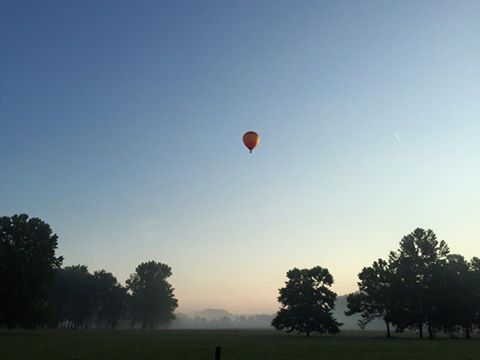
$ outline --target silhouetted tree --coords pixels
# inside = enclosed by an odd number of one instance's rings
[[[141,318],[142,328],[152,329],[159,325],[163,326],[167,325],[175,318],[174,311],[178,306],[178,302],[174,295],[174,290],[167,280],[172,274],[171,269],[168,265],[152,261],[141,263],[127,281],[127,287],[131,292],[132,327],[137,320]]]
[[[296,331],[303,333],[308,337],[311,332],[328,333],[333,334],[338,333],[340,324],[333,317],[332,312],[335,306],[336,294],[329,289],[333,283],[333,278],[327,269],[317,266],[311,269],[299,269],[295,268],[287,272],[287,280],[284,287],[279,290],[280,295],[278,297],[281,307],[276,316],[272,321],[272,326],[279,330],[287,329],[287,332]]]
[[[347,308],[346,315],[360,314],[362,318],[359,322],[360,327],[364,328],[368,323],[376,318],[382,319],[386,324],[387,334],[387,338],[391,338],[390,325],[396,301],[396,298],[392,291],[391,285],[393,275],[387,261],[380,259],[373,263],[371,267],[365,267],[358,275],[359,281],[358,283],[359,291],[348,295],[347,300]]]
[[[56,269],[60,267],[63,259],[54,255],[57,247],[57,235],[52,233],[50,226],[38,218],[30,218],[25,214],[0,217],[0,325],[5,325],[9,328],[20,327],[31,327],[41,326],[47,323],[50,311],[50,304],[49,299],[50,289]]]
[[[454,254],[447,256],[447,261],[444,265],[439,283],[439,290],[437,296],[437,304],[438,310],[436,320],[437,325],[447,331],[456,331],[458,327],[462,329],[467,339],[471,338],[471,333],[476,323],[480,309],[480,299],[479,295],[480,287],[480,274],[477,270],[478,259],[474,258],[471,263],[467,262],[463,256]]]
[[[88,272],[88,268],[83,265],[78,265],[74,266],[69,266],[59,270],[55,279],[52,295],[54,307],[54,318],[58,326],[75,329],[80,328],[88,328],[90,321],[96,310],[96,296],[93,276]]]
[[[120,285],[115,277],[110,273],[103,270],[95,271],[93,275],[93,280],[95,304],[96,309],[95,310],[98,322],[104,324],[113,330],[116,326],[120,317],[125,310],[127,300],[126,289]]]
[[[436,330],[437,306],[436,302],[439,295],[438,281],[449,252],[448,246],[443,240],[439,242],[433,231],[418,228],[401,240],[398,252],[390,252],[390,262],[395,274],[392,280],[392,290],[396,295],[399,302],[394,316],[397,329],[414,328],[418,329],[420,338],[423,338],[423,326],[427,327],[429,337],[433,337]]]

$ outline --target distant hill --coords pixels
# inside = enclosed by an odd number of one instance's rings
[[[225,317],[231,319],[235,317],[234,315],[227,311],[222,309],[212,309],[208,308],[200,311],[195,312],[191,314],[193,318],[198,317],[206,319],[208,321],[215,320],[219,320]]]

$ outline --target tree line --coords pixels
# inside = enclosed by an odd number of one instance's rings
[[[358,276],[358,291],[348,295],[346,315],[360,314],[359,325],[363,328],[374,319],[382,319],[386,326],[386,336],[391,337],[391,327],[397,332],[414,329],[422,339],[425,331],[431,339],[439,332],[453,334],[462,332],[468,340],[474,330],[480,330],[480,259],[475,257],[469,261],[459,254],[451,254],[445,241],[438,241],[434,231],[418,228],[401,239],[399,249],[390,253],[387,260],[379,259],[370,266],[362,269]],[[292,269],[287,274],[287,281],[278,298],[281,307],[271,325],[280,330],[303,332],[308,336],[312,332],[336,334],[341,324],[333,316],[336,294],[330,290],[334,279],[327,269],[318,266],[311,269]]]
[[[145,329],[151,329],[169,324],[174,318],[174,311],[178,304],[173,288],[167,279],[173,274],[168,265],[153,261],[141,263],[130,276],[126,282],[126,286],[122,286],[112,273],[102,270],[90,273],[85,265],[69,266],[62,268],[63,257],[56,255],[58,236],[53,233],[49,225],[37,218],[30,218],[25,214],[0,217],[0,327],[17,328],[29,328],[42,327],[75,329],[92,327],[113,329],[117,326],[119,319],[128,319],[132,328],[139,324]]]
[[[417,228],[411,233],[403,237],[398,250],[390,252],[387,260],[379,259],[370,266],[362,269],[358,276],[358,292],[349,295],[347,299],[347,315],[359,313],[362,318],[359,325],[363,326],[376,317],[382,319],[386,323],[387,337],[391,336],[390,326],[401,332],[407,329],[416,330],[421,339],[426,331],[431,339],[437,332],[452,333],[462,331],[466,338],[470,338],[473,330],[480,329],[480,259],[475,257],[468,261],[463,256],[451,253],[445,241],[438,241],[433,231]]]
[[[38,218],[30,218],[25,214],[0,217],[0,327],[17,328],[49,327],[54,328],[115,328],[120,320],[127,321],[132,329],[138,324],[146,330],[170,324],[175,317],[174,312],[178,305],[173,288],[167,279],[173,274],[169,265],[153,261],[141,263],[122,286],[113,274],[103,270],[90,273],[85,265],[62,267],[63,257],[56,255],[58,238],[47,223]],[[480,330],[480,259],[475,257],[469,260],[458,254],[451,254],[446,241],[439,241],[433,231],[418,228],[401,239],[398,250],[390,252],[386,260],[379,259],[358,274],[358,291],[348,295],[346,315],[360,314],[359,326],[364,327],[375,318],[385,321],[387,338],[393,331],[415,330],[422,339],[425,332],[431,338],[440,332],[453,334],[461,332],[469,339],[473,331]],[[279,290],[280,309],[271,322],[275,329],[305,333],[308,337],[311,333],[339,333],[341,325],[333,316],[337,294],[330,289],[334,280],[328,269],[317,266],[311,269],[293,269],[288,271],[285,286]]]
[[[223,316],[216,319],[211,319],[200,316],[191,317],[181,313],[176,315],[175,321],[171,324],[171,328],[176,329],[252,329],[269,328],[273,317],[272,315],[263,314],[249,315],[239,315]]]

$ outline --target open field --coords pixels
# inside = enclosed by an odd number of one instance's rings
[[[156,359],[213,360],[215,345],[222,345],[222,360],[257,360],[273,359],[277,360],[322,359],[432,359],[480,359],[480,339],[467,340],[459,339],[448,339],[422,340],[411,338],[399,338],[388,340],[382,338],[382,334],[373,332],[347,332],[342,335],[333,337],[319,336],[308,338],[269,331],[251,330],[198,331],[182,330],[144,332],[140,331],[1,331],[0,336],[0,356],[1,360],[12,359],[60,359],[64,360],[111,359]]]

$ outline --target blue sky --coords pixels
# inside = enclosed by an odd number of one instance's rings
[[[396,248],[401,237],[418,226],[432,228],[455,252],[480,257],[480,168],[480,2],[474,1],[267,1],[247,2],[103,1],[4,1],[0,3],[0,215],[24,212],[48,221],[60,237],[59,250],[67,264],[85,263],[92,271],[104,267],[123,281],[139,262],[151,259],[168,263],[173,269],[173,279],[182,312],[220,306],[234,312],[274,312],[277,294],[288,268],[320,265],[328,267],[336,279],[335,290],[344,293],[355,290],[356,274],[365,266]],[[263,141],[251,156],[240,141],[247,129],[259,132]]]

